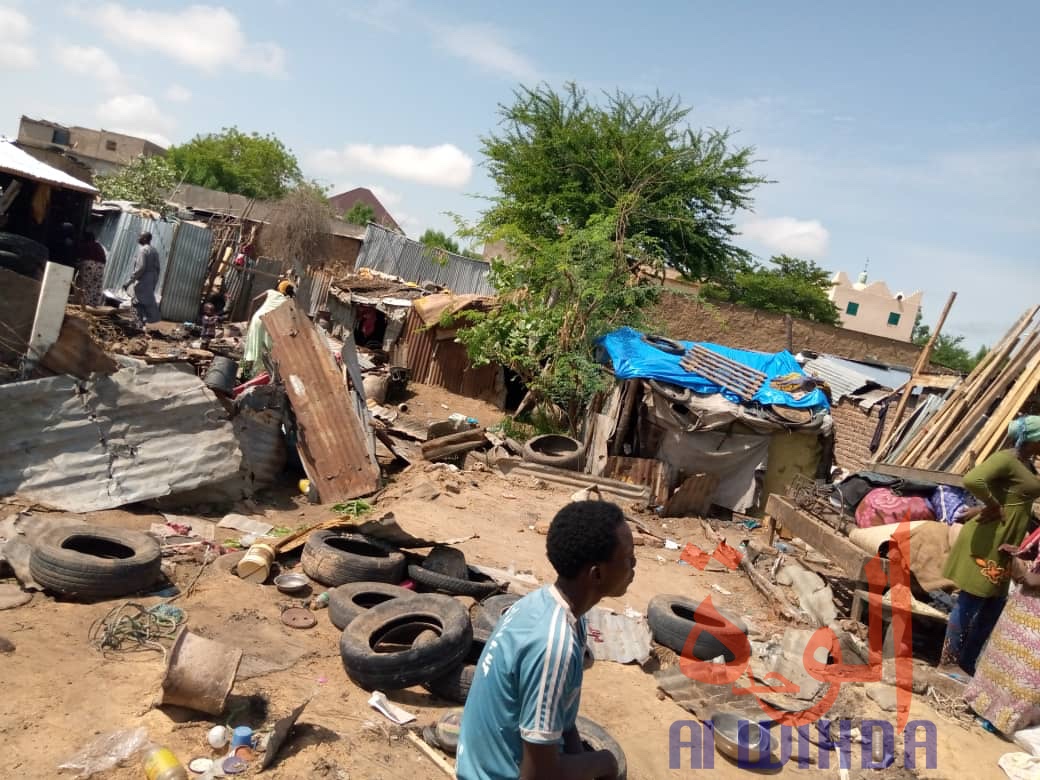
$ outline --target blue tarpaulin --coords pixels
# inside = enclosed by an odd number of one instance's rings
[[[618,379],[654,379],[690,389],[701,394],[720,393],[730,401],[741,403],[741,398],[696,374],[680,367],[681,355],[671,354],[655,347],[643,340],[643,334],[631,328],[625,327],[604,336],[597,343],[607,351]],[[706,342],[680,342],[687,350],[697,345],[765,374],[767,379],[752,399],[764,405],[774,404],[800,408],[829,408],[824,392],[817,388],[799,398],[770,386],[771,379],[790,374],[805,375],[793,355],[786,351],[771,354],[730,348]]]

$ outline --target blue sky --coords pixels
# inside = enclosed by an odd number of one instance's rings
[[[941,2],[860,4],[658,2],[638,11],[631,3],[445,3],[392,0],[353,2],[266,0],[207,5],[76,1],[47,5],[0,0],[0,133],[15,135],[20,114],[135,133],[175,143],[229,125],[278,135],[298,155],[306,173],[338,191],[355,186],[371,186],[411,236],[429,227],[453,231],[447,211],[474,218],[491,186],[482,168],[479,138],[496,123],[496,108],[519,83],[576,81],[590,90],[675,93],[692,109],[691,124],[739,130],[735,140],[757,148],[757,171],[775,182],[757,191],[754,213],[740,214],[741,244],[763,258],[780,251],[812,258],[831,271],[860,272],[868,258],[871,279],[884,279],[894,291],[924,290],[925,319],[933,323],[951,289],[959,293],[946,330],[964,335],[968,344],[994,343],[1029,304],[1040,301],[1040,218],[1040,62],[1034,36],[1040,24],[1040,4]]]

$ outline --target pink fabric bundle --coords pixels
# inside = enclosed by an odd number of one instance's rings
[[[887,488],[875,488],[864,497],[856,508],[856,522],[859,527],[863,528],[916,520],[935,520],[935,516],[924,498],[916,496],[899,496]]]

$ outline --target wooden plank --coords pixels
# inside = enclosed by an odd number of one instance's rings
[[[57,263],[48,262],[45,268],[26,354],[27,364],[32,365],[39,361],[58,340],[65,316],[66,306],[73,277],[74,269]]]
[[[709,510],[720,480],[716,474],[699,473],[686,478],[675,493],[664,504],[661,517],[705,516]]]
[[[927,365],[934,345],[940,333],[949,312],[957,296],[955,290],[950,295],[942,311],[933,333],[919,356],[912,372],[914,376],[919,375]],[[901,421],[914,386],[912,382],[908,382],[904,387],[892,420],[888,423],[891,431],[894,431]],[[883,443],[887,446],[888,440]]]
[[[342,376],[321,335],[294,301],[289,301],[262,318],[273,344],[271,355],[295,413],[299,432],[299,453],[323,503],[333,503],[371,494],[379,488],[380,475],[378,466],[370,460],[366,438],[370,434],[365,431],[343,382]]]
[[[772,493],[768,498],[765,513],[777,524],[826,556],[846,572],[849,578],[864,582],[863,569],[865,565],[873,556],[861,549],[824,522],[799,509],[785,497]]]
[[[909,480],[959,487],[963,487],[963,479],[961,475],[949,472],[931,470],[881,463],[869,464],[868,470],[881,474]]]

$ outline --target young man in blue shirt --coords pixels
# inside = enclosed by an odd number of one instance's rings
[[[553,519],[547,536],[547,555],[558,575],[555,584],[539,589],[516,602],[500,620],[480,658],[463,713],[456,770],[458,780],[569,780],[581,778],[615,778],[618,766],[609,751],[585,752],[574,724],[579,708],[586,634],[584,614],[605,597],[621,597],[633,580],[635,562],[632,534],[619,507],[608,502],[584,501],[567,504]]]

